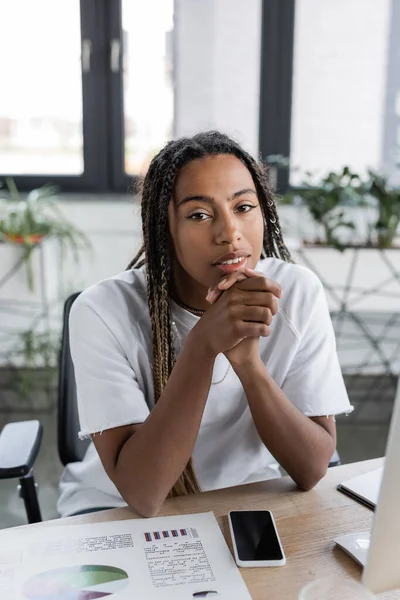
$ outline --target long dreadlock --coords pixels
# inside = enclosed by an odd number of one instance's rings
[[[129,265],[128,269],[146,266],[148,303],[152,332],[152,368],[155,403],[159,399],[166,385],[176,360],[171,321],[170,296],[171,274],[171,258],[168,222],[168,206],[172,198],[175,179],[180,168],[194,160],[213,155],[234,155],[245,164],[253,178],[264,219],[263,255],[268,257],[273,256],[291,262],[290,254],[284,243],[280,226],[273,194],[270,190],[265,169],[260,165],[234,141],[224,134],[213,131],[198,134],[191,138],[183,138],[170,142],[153,158],[143,182],[141,211],[143,236],[143,245]],[[182,495],[198,492],[200,488],[190,459],[185,469],[171,491],[170,496]]]

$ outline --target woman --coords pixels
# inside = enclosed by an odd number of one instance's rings
[[[152,161],[144,181],[142,197],[143,246],[126,272],[97,284],[82,293],[73,306],[70,322],[71,350],[75,368],[82,437],[91,436],[93,440],[82,463],[69,465],[62,476],[59,512],[64,515],[127,504],[144,516],[156,515],[166,497],[279,477],[279,464],[289,473],[300,489],[310,490],[324,475],[336,445],[335,414],[351,411],[336,354],[335,341],[322,286],[313,272],[292,263],[282,238],[274,200],[261,167],[236,142],[215,131],[168,143]]]

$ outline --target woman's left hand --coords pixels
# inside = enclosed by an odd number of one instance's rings
[[[263,273],[258,272],[251,269],[246,269],[243,271],[230,274],[221,280],[218,285],[210,289],[206,299],[213,305],[223,293],[239,282],[249,278],[257,278],[262,279],[262,290],[265,291],[265,283],[267,283],[267,289],[270,293],[266,297],[266,306],[270,311],[272,316],[276,314],[277,310],[276,298],[282,297],[282,291],[278,283],[271,279],[266,279]],[[253,362],[259,358],[259,338],[246,338],[229,351],[224,354],[231,363],[234,368],[239,367],[247,362]]]

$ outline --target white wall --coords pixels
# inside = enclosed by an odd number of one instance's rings
[[[83,252],[79,264],[74,264],[71,256],[65,266],[64,279],[68,290],[81,289],[124,270],[139,248],[141,239],[140,203],[132,197],[111,196],[99,201],[94,195],[89,201],[88,196],[83,196],[78,199],[66,199],[61,202],[61,208],[69,220],[86,233],[93,248],[88,252]]]

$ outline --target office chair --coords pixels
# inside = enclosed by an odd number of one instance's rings
[[[69,335],[69,315],[73,303],[79,295],[79,293],[75,293],[66,300],[64,307],[60,359],[58,394],[58,451],[61,462],[64,466],[73,462],[78,462],[82,460],[91,439],[79,440],[78,436],[78,432],[80,428],[79,423],[76,388],[73,363],[70,352]]]
[[[24,502],[29,524],[42,521],[33,469],[35,461],[39,451],[43,433],[42,426],[38,420],[6,424],[0,433],[0,479],[18,478],[20,485],[20,494]],[[76,389],[73,365],[70,353],[69,336],[69,315],[72,305],[79,293],[75,293],[67,299],[64,306],[59,367],[57,408],[58,412],[58,452],[62,465],[82,460],[90,440],[81,441],[78,437],[79,423],[77,408]]]
[[[33,470],[34,463],[40,448],[43,433],[42,426],[37,420],[12,423],[5,425],[0,434],[0,479],[4,479],[19,478],[20,486],[20,493],[25,505],[28,521],[30,523],[41,521],[41,515],[39,507]]]
[[[19,478],[21,496],[24,502],[29,524],[42,521],[33,471],[35,460],[39,451],[42,438],[42,427],[39,421],[34,420],[7,424],[0,433],[0,479]],[[61,463],[65,465],[82,460],[90,441],[89,439],[83,441],[78,439],[79,423],[76,389],[73,364],[70,352],[69,335],[69,316],[72,305],[80,293],[76,293],[67,298],[64,306],[59,367],[58,392],[58,452]],[[341,464],[339,455],[336,450],[328,466],[337,466]]]

